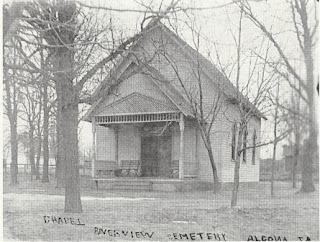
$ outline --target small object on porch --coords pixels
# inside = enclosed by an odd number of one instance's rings
[[[179,160],[173,160],[171,163],[171,177],[174,178],[178,178],[179,176]]]
[[[121,175],[125,177],[126,176],[139,176],[139,174],[140,160],[121,160],[121,164],[120,167],[121,171]]]
[[[95,163],[95,172],[96,170],[95,176],[97,177],[101,177],[110,176],[114,175],[115,171],[117,168],[117,162],[115,161],[100,160],[96,160]]]

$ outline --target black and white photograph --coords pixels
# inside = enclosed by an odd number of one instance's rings
[[[2,0],[2,89],[2,151],[1,182],[2,210],[0,240],[5,241],[319,241],[319,27],[320,4],[317,0],[57,0]]]

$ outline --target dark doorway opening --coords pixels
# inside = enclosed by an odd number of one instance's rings
[[[170,166],[171,162],[172,136],[149,136],[145,137],[141,137],[141,177],[169,177],[171,174]]]

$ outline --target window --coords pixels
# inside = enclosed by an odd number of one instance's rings
[[[236,157],[235,158],[236,154],[236,134],[237,128],[236,123],[235,123],[232,128],[232,136],[231,151],[231,155],[232,161],[234,161]]]
[[[247,156],[246,158],[247,151],[246,153],[247,144],[247,140],[248,132],[247,127],[245,127],[243,135],[243,163],[246,163],[247,159],[246,161]]]
[[[255,165],[255,161],[256,147],[255,148],[256,144],[256,130],[254,129],[253,135],[252,140],[253,138],[252,144],[253,148],[252,149],[252,165]]]

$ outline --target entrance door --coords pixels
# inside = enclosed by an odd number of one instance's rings
[[[147,137],[142,137],[141,140],[141,176],[145,176],[148,177],[153,176],[157,176],[158,170],[157,146],[157,137],[155,136],[151,136]]]
[[[171,158],[171,136],[150,136],[146,137],[141,137],[141,176],[150,177],[158,176],[166,177],[170,176],[171,172],[170,168]]]

